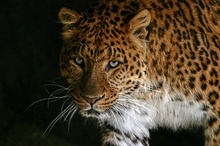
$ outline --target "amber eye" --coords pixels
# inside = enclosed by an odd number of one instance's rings
[[[76,64],[81,66],[82,64],[83,66],[84,60],[83,62],[83,58],[79,57],[75,57],[74,60]]]

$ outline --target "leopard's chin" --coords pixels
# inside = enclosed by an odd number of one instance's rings
[[[90,109],[85,111],[80,111],[80,112],[83,117],[90,118],[97,118],[103,113],[94,109]]]

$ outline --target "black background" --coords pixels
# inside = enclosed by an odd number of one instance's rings
[[[95,126],[95,122],[86,121],[79,116],[75,116],[72,121],[68,131],[68,123],[61,120],[55,125],[51,131],[42,137],[43,133],[52,120],[60,113],[60,109],[62,105],[62,101],[50,104],[49,109],[46,101],[39,102],[28,108],[35,101],[45,98],[49,96],[46,91],[44,85],[60,77],[59,64],[59,54],[62,43],[60,35],[61,29],[61,25],[58,20],[57,15],[61,7],[68,7],[76,9],[78,11],[86,10],[87,8],[94,0],[37,0],[32,1],[28,0],[8,0],[0,2],[0,26],[1,30],[0,37],[0,114],[0,145],[3,146],[100,146],[100,140],[99,129]],[[191,146],[200,146],[204,142],[201,140],[203,137],[201,130],[191,131],[184,130],[174,133],[169,130],[161,128],[153,132],[150,140],[151,146]]]

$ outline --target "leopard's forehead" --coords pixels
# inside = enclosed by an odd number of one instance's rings
[[[85,12],[80,14],[80,19],[78,23],[73,25],[74,30],[70,30],[73,32],[70,36],[66,41],[67,47],[64,44],[64,49],[72,52],[83,52],[83,57],[87,57],[93,60],[102,60],[107,58],[111,58],[113,60],[117,60],[122,57],[127,56],[132,56],[132,51],[138,52],[143,50],[138,48],[134,41],[131,37],[129,22],[137,13],[143,6],[139,1],[126,0],[126,1],[121,0],[121,1],[100,0],[100,1],[90,8]]]
[[[91,42],[97,45],[98,46],[106,45],[110,45],[112,46],[116,44],[114,43],[120,44],[119,40],[124,40],[124,37],[126,37],[126,25],[130,19],[134,16],[139,6],[138,2],[131,1],[131,2],[128,1],[121,3],[117,1],[109,1],[103,0],[96,4],[92,7],[86,12],[82,14],[83,16],[81,21],[79,25],[80,32],[81,32],[79,40],[83,43],[91,43]]]
[[[110,21],[108,22],[112,25],[117,25],[117,24],[122,27],[131,19],[140,8],[142,5],[139,0],[135,1],[131,0],[122,0],[116,1],[104,0],[100,0],[99,2],[95,4],[90,8],[88,10],[84,15],[86,16],[88,23],[98,22],[105,20]]]
[[[103,59],[103,57],[108,58],[112,57],[115,58],[123,56],[127,49],[135,48],[129,43],[131,43],[126,31],[126,25],[130,19],[134,16],[135,9],[139,6],[135,2],[127,3],[120,3],[112,2],[104,3],[101,0],[95,7],[91,7],[87,12],[82,14],[82,19],[79,24],[79,34],[74,39],[75,43],[73,43],[80,51],[78,52],[86,52],[85,56],[87,55],[91,57],[92,55],[97,60],[99,56]],[[126,7],[122,9],[121,7]]]

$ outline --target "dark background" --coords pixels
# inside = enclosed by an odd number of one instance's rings
[[[61,7],[68,7],[73,8],[79,11],[85,10],[94,0],[31,0],[9,0],[0,2],[0,26],[1,30],[0,37],[0,146],[99,146],[100,142],[99,129],[95,126],[95,122],[87,122],[79,116],[75,116],[72,121],[68,131],[68,123],[61,120],[55,125],[51,131],[42,137],[42,135],[52,120],[60,113],[60,109],[62,105],[62,101],[50,104],[49,109],[46,101],[39,102],[28,108],[32,103],[38,100],[49,97],[49,96],[43,85],[48,84],[52,81],[60,77],[59,64],[59,54],[62,43],[60,35],[61,29],[61,25],[58,20],[57,15]],[[198,146],[202,145],[202,141],[203,135],[201,130],[191,131],[186,130],[174,133],[169,130],[160,129],[152,132],[151,146],[191,146]],[[63,82],[62,79],[58,82]]]

